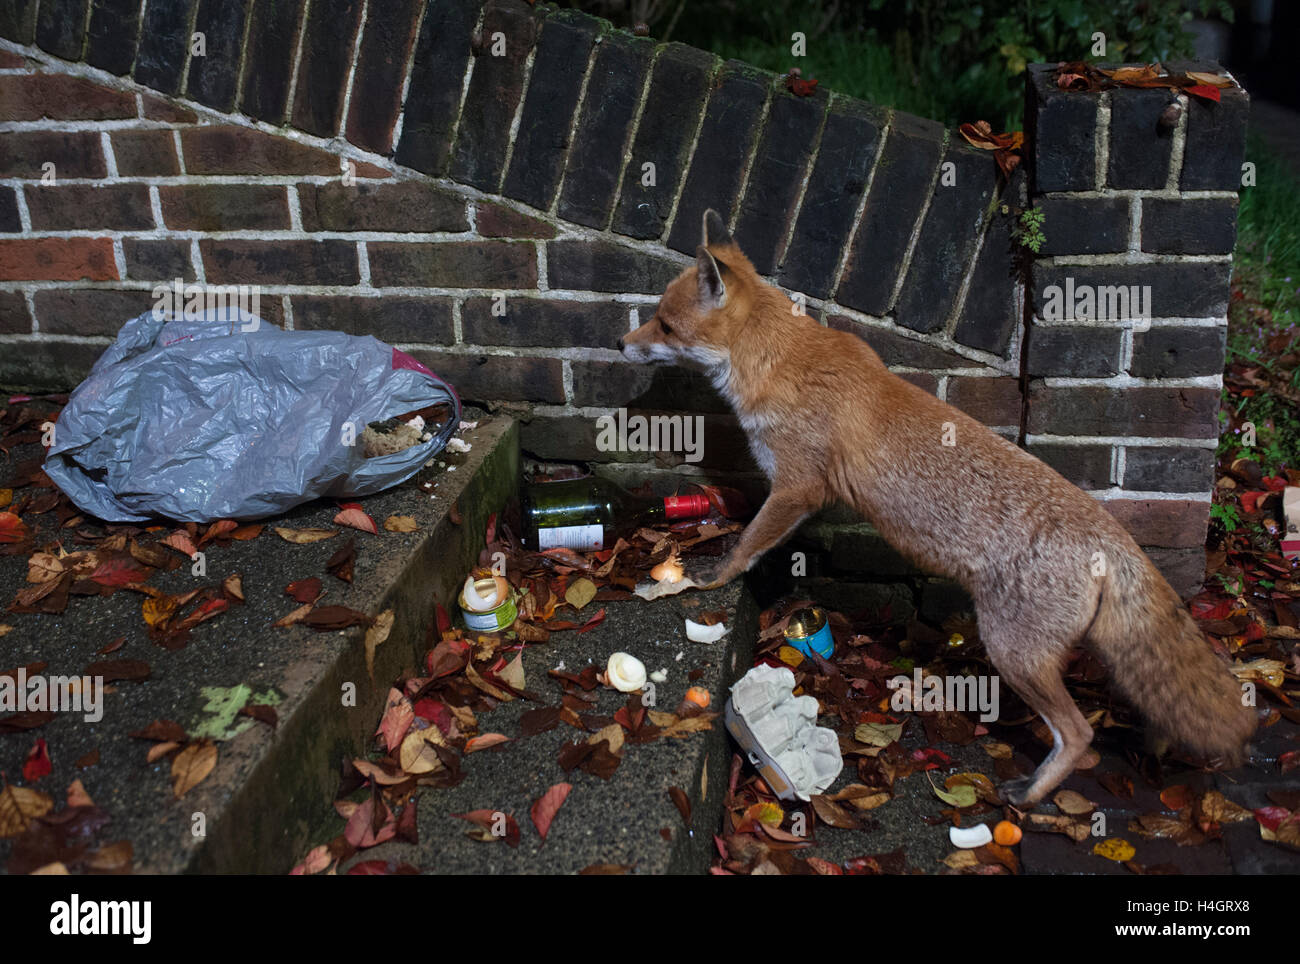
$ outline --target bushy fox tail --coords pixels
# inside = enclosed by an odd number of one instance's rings
[[[1247,756],[1247,745],[1258,724],[1254,710],[1243,703],[1241,685],[1215,653],[1177,595],[1145,555],[1139,552],[1116,559],[1103,591],[1100,607],[1087,639],[1110,668],[1112,681],[1159,735],[1195,755],[1230,767],[1242,764]]]

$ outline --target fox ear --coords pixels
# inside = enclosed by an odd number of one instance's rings
[[[706,312],[725,306],[727,294],[721,266],[702,244],[697,250],[697,263],[699,302],[700,309]]]
[[[726,245],[734,243],[721,216],[714,209],[709,209],[704,213],[702,231],[703,239],[702,244],[707,247],[717,245]]]

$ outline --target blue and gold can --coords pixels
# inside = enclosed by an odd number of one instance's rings
[[[825,611],[818,606],[796,610],[791,616],[783,633],[788,644],[806,655],[816,654],[824,658],[829,658],[834,650],[834,643]]]

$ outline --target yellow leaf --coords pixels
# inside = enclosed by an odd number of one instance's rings
[[[778,651],[778,658],[783,662],[792,667],[798,667],[807,658],[802,652],[795,648],[790,646],[781,646]]]
[[[585,607],[594,597],[597,590],[595,584],[589,579],[584,577],[576,580],[569,585],[565,594],[565,601],[579,611]]]
[[[1091,813],[1097,806],[1081,794],[1071,790],[1061,790],[1054,795],[1053,801],[1062,812],[1071,815],[1078,815]]]
[[[391,515],[384,520],[384,529],[391,532],[395,532],[406,533],[418,530],[418,524],[413,516],[405,515]]]
[[[274,527],[274,531],[285,541],[296,544],[307,544],[330,538],[338,534],[337,530],[332,529],[312,528],[296,529],[280,527]]]
[[[603,740],[608,740],[610,751],[616,755],[620,755],[624,742],[624,734],[622,726],[616,722],[604,727],[590,736],[587,742],[594,745]]]
[[[409,774],[419,774],[431,772],[441,767],[441,762],[436,753],[425,737],[427,731],[410,731],[400,744],[399,761],[403,770]]]
[[[0,508],[5,508],[11,504],[12,500],[12,489],[4,488],[6,489],[0,489]]]
[[[1093,849],[1093,853],[1110,860],[1117,862],[1123,862],[1132,859],[1136,852],[1135,847],[1127,841],[1120,838],[1110,838],[1096,844]]]
[[[53,800],[46,794],[24,787],[16,787],[6,784],[0,791],[0,838],[14,837],[26,831],[33,819],[43,816],[53,808]]]
[[[173,781],[174,796],[178,799],[208,776],[216,765],[218,754],[216,744],[206,740],[198,743],[191,743],[173,758],[171,774]]]
[[[988,756],[994,759],[1011,759],[1013,752],[1012,747],[1006,743],[996,742],[980,744]]]

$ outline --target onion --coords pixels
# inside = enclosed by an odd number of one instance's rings
[[[609,684],[622,692],[634,692],[642,688],[646,682],[646,670],[644,665],[639,659],[624,652],[614,652],[609,658],[606,669],[606,676]]]
[[[672,555],[663,562],[653,568],[650,572],[651,578],[658,582],[666,581],[671,584],[676,584],[683,579],[683,568],[676,555]]]

